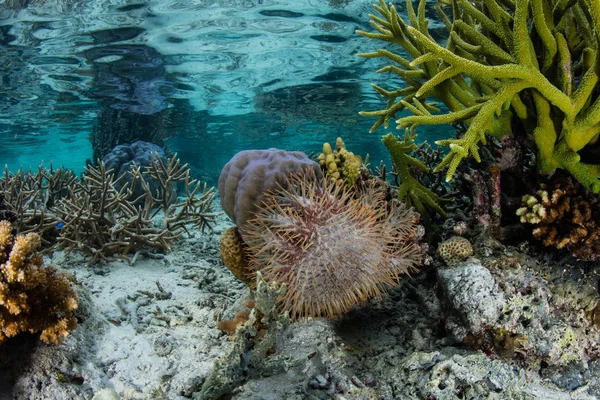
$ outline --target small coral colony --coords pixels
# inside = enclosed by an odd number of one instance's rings
[[[440,0],[435,7],[448,32],[447,40],[438,41],[429,33],[425,0],[415,10],[410,0],[406,2],[406,20],[382,0],[370,20],[374,31],[357,33],[384,44],[382,49],[358,56],[389,62],[377,72],[386,73],[387,84],[372,86],[388,103],[382,110],[361,113],[377,118],[372,131],[394,120],[403,134],[386,133],[381,142],[390,152],[391,170],[383,163],[374,167],[351,151],[339,137],[334,146],[324,143],[322,153],[313,159],[302,152],[274,149],[241,151],[223,167],[217,188],[223,209],[235,225],[223,232],[220,249],[223,263],[255,293],[264,282],[277,288],[277,312],[294,320],[337,317],[398,285],[403,275],[414,273],[437,256],[448,262],[470,256],[473,249],[463,233],[487,235],[510,244],[528,240],[539,245],[538,250],[583,261],[596,261],[600,250],[599,154],[600,114],[600,2],[593,0]],[[90,163],[80,178],[65,169],[39,168],[38,172],[5,172],[0,182],[0,342],[21,332],[40,333],[43,341],[56,344],[76,326],[77,298],[69,277],[42,263],[41,251],[54,248],[87,252],[91,264],[121,258],[133,263],[141,252],[169,250],[172,243],[193,227],[202,231],[216,222],[212,207],[214,192],[190,177],[190,170],[153,143],[120,144],[96,163]],[[445,125],[453,133],[434,147],[416,140],[416,127],[426,125]],[[241,315],[236,322],[221,321],[220,327],[231,330],[249,317]],[[403,81],[404,87],[388,87]]]

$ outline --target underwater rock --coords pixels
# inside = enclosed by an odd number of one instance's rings
[[[152,165],[152,159],[156,154],[166,164],[167,158],[163,149],[157,145],[149,142],[139,141],[129,144],[124,144],[114,147],[102,160],[107,170],[112,169],[116,180],[115,187],[119,191],[125,183],[132,179],[122,178],[124,174],[129,174],[132,164],[139,166],[143,170]],[[153,193],[161,188],[155,180],[145,176],[144,178],[147,180]],[[140,184],[135,186],[134,191],[134,198],[143,195],[144,191]]]
[[[473,261],[461,264],[454,268],[438,270],[438,281],[442,299],[441,303],[446,305],[447,318],[446,327],[456,339],[462,340],[467,333],[478,333],[487,325],[494,323],[499,318],[504,302],[504,294],[495,289],[496,284],[491,273],[478,262]]]
[[[386,395],[380,398],[425,399],[532,399],[565,398],[563,392],[542,385],[542,380],[538,377],[530,376],[523,370],[497,360],[491,360],[480,352],[476,353],[449,347],[440,351],[426,352],[415,352],[405,357],[397,367],[388,369],[385,379],[387,388],[381,391]]]

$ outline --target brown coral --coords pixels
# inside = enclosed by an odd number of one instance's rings
[[[41,244],[40,236],[36,233],[30,233],[13,237],[11,233],[12,227],[8,221],[2,220],[0,224],[0,289],[0,343],[22,332],[36,333],[41,332],[40,338],[43,342],[58,344],[61,338],[67,336],[69,332],[76,327],[76,320],[72,313],[78,307],[78,299],[70,284],[68,277],[64,274],[57,273],[53,267],[44,267],[42,257],[37,251]]]
[[[252,273],[248,264],[247,246],[244,242],[237,227],[229,227],[222,235],[220,241],[220,254],[224,264],[233,274],[238,279],[246,283],[250,283],[252,279]]]
[[[535,225],[532,232],[534,237],[542,242],[544,246],[567,250],[580,259],[591,261],[596,260],[600,254],[600,206],[597,197],[589,194],[580,184],[576,183],[569,177],[557,177],[547,185],[543,185],[536,195],[527,195],[523,197],[522,207],[516,211],[521,218],[521,222],[528,223]]]
[[[449,266],[455,263],[466,259],[472,255],[473,251],[472,246],[468,239],[458,236],[454,236],[439,244],[437,251],[437,253]]]
[[[59,200],[68,194],[68,189],[77,179],[73,171],[62,168],[54,169],[51,163],[48,170],[41,164],[36,172],[19,170],[15,173],[11,173],[6,165],[3,175],[0,179],[0,218],[8,220],[13,224],[13,228],[19,233],[25,234],[31,232],[36,232],[42,236],[42,243],[47,244],[53,242],[56,235],[56,226],[60,221],[52,210],[58,204]]]
[[[280,300],[283,311],[289,311],[291,318],[322,317],[331,318],[345,313],[355,306],[374,296],[381,295],[387,287],[397,285],[402,274],[407,274],[420,259],[421,253],[413,241],[416,225],[416,216],[401,205],[386,202],[377,197],[370,199],[356,199],[343,182],[324,179],[319,182],[307,176],[292,178],[288,189],[266,195],[265,200],[255,219],[251,220],[243,234],[244,239],[251,250],[251,266],[262,273],[266,282],[278,282],[287,284],[287,290]]]
[[[83,181],[74,183],[69,189],[69,195],[62,199],[59,206],[55,210],[63,224],[58,242],[58,246],[69,251],[79,249],[93,256],[91,262],[121,258],[131,262],[128,256],[143,248],[150,248],[168,251],[172,243],[186,231],[188,226],[194,226],[203,231],[213,223],[215,215],[211,212],[214,190],[191,178],[188,164],[182,165],[177,157],[170,157],[165,164],[160,157],[153,157],[151,166],[142,170],[133,163],[130,173],[130,180],[118,190],[115,186],[116,181],[112,170],[107,170],[102,162],[98,168],[88,166],[83,175]],[[185,189],[185,194],[180,201],[172,202],[173,187],[180,183]],[[135,196],[132,189],[140,184],[145,194],[140,197]],[[157,182],[158,190],[152,190],[147,182],[149,176]],[[161,226],[156,226],[153,219],[161,212]]]

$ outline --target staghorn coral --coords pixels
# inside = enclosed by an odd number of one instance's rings
[[[103,162],[107,170],[112,170],[115,176],[115,188],[118,190],[131,179],[130,170],[132,165],[136,165],[141,169],[152,168],[154,158],[160,158],[165,164],[168,160],[164,150],[159,146],[153,143],[139,140],[129,144],[123,144],[116,146],[107,154],[103,157],[101,161],[97,161],[96,166]],[[146,183],[150,186],[152,193],[162,189],[154,179],[145,179]],[[137,185],[129,188],[134,191],[134,196],[143,196],[145,192],[141,185]]]
[[[447,169],[447,180],[451,179],[461,160],[469,156],[480,162],[479,146],[486,143],[486,133],[500,138],[515,133],[532,137],[537,148],[539,170],[546,175],[558,169],[567,170],[576,180],[595,193],[600,193],[600,164],[582,159],[586,152],[597,149],[597,140],[600,133],[600,109],[598,59],[600,44],[600,3],[595,0],[521,0],[517,1],[477,0],[442,1],[437,9],[449,33],[445,47],[437,43],[430,34],[425,16],[426,0],[421,0],[416,13],[410,0],[406,1],[409,24],[401,19],[394,6],[381,0],[375,8],[381,16],[371,15],[371,24],[378,32],[356,31],[361,35],[396,45],[404,49],[410,58],[405,58],[386,49],[359,55],[368,58],[385,58],[393,63],[377,71],[399,75],[407,84],[405,88],[390,90],[374,85],[375,90],[388,101],[386,109],[361,114],[379,117],[372,129],[385,125],[405,108],[414,114],[397,120],[397,129],[408,127],[412,131],[422,124],[452,124],[463,122],[469,127],[461,138],[437,141],[441,145],[449,146],[450,150],[435,170]],[[450,111],[444,114],[434,114],[440,111],[430,99],[441,100]],[[452,20],[445,13],[442,5],[452,6]],[[521,130],[512,130],[515,125],[522,126]]]
[[[394,169],[399,179],[400,183],[398,190],[398,199],[407,203],[408,207],[414,206],[419,213],[424,217],[429,217],[432,213],[437,213],[444,217],[447,215],[441,205],[445,201],[430,189],[425,187],[415,178],[411,172],[411,167],[422,172],[428,172],[428,167],[420,161],[408,155],[418,147],[414,143],[415,136],[410,134],[406,130],[404,140],[400,140],[391,133],[384,136],[381,140],[390,153]]]
[[[207,190],[206,185],[190,178],[187,164],[181,165],[179,159],[175,156],[168,159],[166,163],[160,158],[154,156],[151,166],[142,171],[137,165],[132,165],[129,173],[130,180],[117,191],[114,176],[111,170],[106,170],[103,163],[97,168],[88,165],[84,173],[82,182],[77,182],[70,186],[68,196],[62,199],[56,211],[63,223],[58,241],[58,246],[67,250],[80,249],[93,256],[91,263],[100,260],[111,260],[114,256],[135,262],[127,256],[143,248],[169,250],[172,242],[188,230],[186,225],[193,225],[203,230],[211,225],[214,221],[215,214],[211,213],[211,206],[214,196],[214,189]],[[184,198],[172,203],[172,193],[177,182],[185,187]],[[144,194],[136,197],[131,189],[137,185],[143,188]],[[157,189],[153,191],[147,182],[149,178],[154,179]],[[152,221],[161,212],[161,222],[158,226]]]
[[[542,242],[544,246],[567,250],[574,256],[583,260],[592,261],[597,259],[600,254],[600,205],[596,197],[590,195],[581,185],[576,183],[569,177],[557,177],[548,184],[542,184],[541,189],[537,191],[535,195],[524,195],[522,206],[516,212],[522,223],[534,224],[533,236]]]
[[[0,195],[3,199],[0,205],[3,217],[11,222],[18,233],[25,234],[31,232],[35,232],[41,235],[43,244],[49,244],[52,240],[51,233],[56,234],[56,226],[60,222],[53,210],[61,199],[68,194],[68,187],[74,183],[77,179],[72,171],[62,168],[54,169],[51,163],[49,169],[40,164],[36,173],[31,171],[25,172],[21,169],[15,173],[10,173],[7,166],[5,167],[4,176],[0,178]]]
[[[0,343],[11,337],[23,332],[36,333],[41,331],[40,338],[43,342],[58,344],[63,337],[76,327],[76,320],[72,313],[78,307],[78,299],[70,284],[68,277],[64,274],[57,273],[53,267],[44,267],[41,254],[36,252],[41,244],[40,236],[35,233],[13,237],[11,224],[4,219],[0,224]]]
[[[336,140],[335,150],[332,150],[331,146],[328,142],[323,145],[323,152],[318,157],[319,163],[326,177],[336,180],[341,180],[345,182],[348,187],[352,188],[356,185],[356,181],[359,175],[362,164],[362,158],[347,150],[342,139],[339,136]]]
[[[401,275],[409,273],[421,259],[421,250],[413,241],[417,227],[415,215],[400,204],[385,201],[373,191],[373,196],[354,198],[354,193],[343,182],[324,179],[316,181],[313,176],[294,176],[284,190],[266,194],[263,204],[242,235],[251,251],[250,264],[252,269],[261,272],[267,282],[281,282],[287,284],[287,291],[280,301],[282,309],[288,312],[293,319],[320,317],[332,318],[343,314],[372,297],[381,295],[387,286],[397,286]]]

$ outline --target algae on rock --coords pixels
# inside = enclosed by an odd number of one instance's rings
[[[238,325],[232,344],[222,357],[214,362],[213,372],[205,381],[200,392],[194,394],[194,399],[214,399],[230,392],[252,375],[258,375],[263,371],[271,369],[282,369],[283,360],[279,360],[276,356],[271,356],[267,362],[266,357],[280,332],[289,325],[289,316],[285,313],[277,313],[277,299],[285,293],[286,287],[285,283],[280,285],[275,282],[268,284],[262,277],[261,273],[257,271],[256,284],[256,289],[253,296],[256,304],[245,323]],[[259,317],[260,323],[266,325],[267,329],[259,331],[255,326]]]

